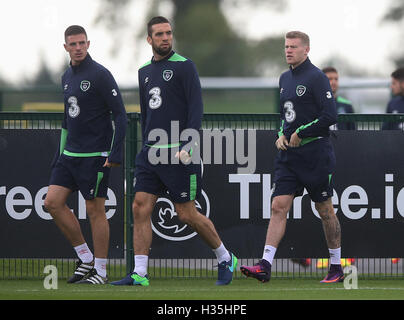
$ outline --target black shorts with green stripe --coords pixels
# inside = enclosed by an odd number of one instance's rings
[[[49,185],[57,185],[65,187],[73,191],[80,191],[85,200],[91,200],[97,197],[106,198],[107,194],[110,170],[108,167],[103,167],[107,158],[103,156],[89,156],[85,157],[69,156],[65,154],[61,154],[52,171]]]
[[[175,203],[182,203],[195,200],[199,198],[201,193],[201,165],[192,163],[184,164],[180,162],[177,164],[160,164],[152,165],[148,160],[148,148],[144,148],[136,157],[134,177],[134,192],[145,192],[159,196],[166,197],[173,201]]]

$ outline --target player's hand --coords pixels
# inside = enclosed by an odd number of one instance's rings
[[[291,136],[289,143],[289,146],[292,147],[299,147],[302,140],[301,137],[300,139],[295,131]]]
[[[189,153],[184,150],[180,150],[182,151],[177,152],[175,156],[175,157],[180,159],[183,164],[189,164],[191,160],[191,155],[190,157]]]
[[[106,158],[106,160],[103,166],[103,167],[107,167],[109,168],[113,167],[117,167],[121,165],[118,163],[112,163],[108,161],[108,158]]]
[[[285,135],[282,135],[276,140],[275,144],[278,150],[287,150],[289,143]]]

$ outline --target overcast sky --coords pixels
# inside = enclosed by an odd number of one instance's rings
[[[109,50],[114,42],[110,34],[100,27],[95,27],[93,23],[98,7],[98,0],[34,0],[0,1],[0,24],[2,36],[2,46],[0,52],[0,77],[17,85],[21,79],[29,78],[38,70],[41,59],[47,63],[51,69],[59,69],[68,59],[63,47],[63,32],[68,25],[81,24],[87,29],[91,43],[89,51],[96,60],[111,70],[119,84],[126,85],[137,84],[137,67],[150,58],[151,51],[146,41],[137,48],[131,37],[135,27],[144,27],[144,15],[146,11],[147,0],[136,0],[127,14],[131,23],[129,30],[121,35],[124,39],[128,39],[120,49],[118,57],[111,57]],[[256,39],[270,35],[282,35],[287,31],[295,29],[307,32],[311,38],[311,48],[310,57],[313,63],[320,66],[322,62],[333,55],[341,56],[351,64],[363,70],[368,70],[388,79],[393,67],[391,57],[399,41],[399,27],[391,24],[381,24],[380,20],[390,4],[388,0],[375,1],[363,0],[289,0],[290,5],[284,12],[263,11],[264,6],[252,8],[247,5],[240,7],[226,8],[226,15],[232,22],[233,27],[246,36]]]

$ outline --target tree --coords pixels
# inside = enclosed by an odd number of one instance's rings
[[[34,78],[29,81],[34,85],[44,86],[45,85],[55,85],[56,81],[54,76],[47,66],[45,62],[41,59],[40,67]]]
[[[399,37],[401,38],[403,37],[403,33],[404,11],[404,2],[400,0],[393,0],[395,1],[391,1],[391,5],[384,16],[383,15],[382,22],[385,23],[395,23],[400,26],[399,31],[400,29],[400,33]],[[401,67],[404,66],[404,53],[402,49],[400,50],[402,51],[397,54],[393,54],[392,58],[394,62],[397,67]]]
[[[0,88],[3,87],[5,87],[9,85],[5,79],[0,75]]]
[[[100,9],[95,18],[94,23],[97,25],[102,25],[109,32],[116,35],[126,26],[130,24],[128,22],[125,18],[125,11],[132,0],[100,0],[101,4]],[[118,37],[114,37],[114,45],[111,49],[111,54],[115,56],[118,52],[118,50],[121,46],[123,41],[122,37],[116,36]]]
[[[219,7],[220,1],[215,0],[205,1],[199,1],[173,0],[176,8],[173,19],[175,23],[175,31],[178,49],[182,54],[187,55],[195,62],[202,76],[257,76],[262,75],[263,70],[273,67],[279,64],[279,59],[282,55],[282,45],[279,45],[279,41],[284,39],[274,38],[269,38],[259,41],[250,41],[238,35],[230,26]],[[189,4],[183,6],[183,1]]]
[[[30,79],[25,79],[27,80],[23,81],[30,85],[39,86],[60,86],[61,76],[68,66],[66,63],[63,63],[59,69],[55,71],[50,70],[48,66],[45,61],[41,58],[40,65],[40,66],[36,74]]]
[[[235,5],[246,2],[243,0],[206,0],[202,1],[194,0],[167,0],[162,3],[170,3],[173,9],[171,20],[173,25],[175,38],[175,48],[183,55],[191,58],[195,63],[201,76],[260,76],[278,73],[283,63],[282,49],[283,45],[283,37],[268,37],[259,41],[251,41],[239,35],[231,27],[222,11],[222,7],[226,5]],[[101,0],[102,4],[95,23],[101,24],[113,33],[125,26],[125,20],[117,19],[128,7],[131,1],[127,0],[114,1],[110,0]],[[152,0],[143,24],[151,17],[159,14],[159,6],[162,1]],[[275,0],[269,4],[279,10],[281,6],[285,8],[287,0]],[[268,4],[263,0],[254,0],[251,4]],[[142,41],[144,41],[145,28],[141,28]],[[113,2],[114,10],[110,10]]]
[[[346,59],[345,58],[338,55],[331,55],[322,63],[321,68],[328,67],[326,66],[331,66],[335,67],[338,71],[339,74],[345,76],[355,77],[376,76],[372,72],[363,68],[358,67],[358,66],[351,63]]]
[[[391,6],[386,13],[383,18],[384,21],[401,21],[404,17],[404,3],[400,0],[393,0]]]

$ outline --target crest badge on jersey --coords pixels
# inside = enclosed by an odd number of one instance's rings
[[[306,91],[306,87],[302,85],[298,85],[296,88],[296,92],[297,96],[301,97],[302,96],[304,95]]]
[[[84,92],[88,90],[89,90],[91,83],[90,85],[90,81],[86,80],[82,80],[84,81],[81,81],[80,85],[80,89]]]
[[[172,80],[171,79],[173,76],[173,71],[171,70],[164,70],[163,73],[163,79],[166,81]]]

